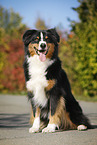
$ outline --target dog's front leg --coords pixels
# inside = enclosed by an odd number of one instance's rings
[[[61,100],[57,100],[59,101],[56,101],[56,105],[54,106],[53,107],[52,102],[50,106],[50,111],[49,122],[47,126],[47,127],[42,130],[42,134],[44,132],[55,132],[56,129],[59,129],[61,118],[60,116],[62,111],[61,107],[62,109],[61,104]],[[56,107],[55,108],[55,106],[56,106]]]
[[[57,113],[55,113],[52,117],[51,113],[50,116],[49,120],[50,118],[49,123],[47,126],[47,127],[42,130],[42,133],[47,132],[55,132],[56,129],[59,129],[59,119],[57,115]]]
[[[40,127],[40,109],[41,108],[37,107],[36,110],[34,121],[32,126],[29,130],[29,134],[30,133],[38,132]]]

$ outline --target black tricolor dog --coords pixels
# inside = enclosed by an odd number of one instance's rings
[[[56,31],[55,29],[49,29],[47,30],[29,30],[25,32],[23,36],[23,40],[25,47],[25,53],[24,70],[26,83],[26,87],[28,92],[28,97],[31,103],[32,109],[31,122],[32,120],[33,124],[29,131],[31,133],[40,131],[40,129],[44,132],[55,132],[56,129],[62,129],[64,130],[71,129],[86,130],[87,128],[91,128],[91,126],[88,120],[84,114],[83,113],[81,108],[78,103],[73,96],[71,92],[70,85],[67,76],[65,72],[62,68],[60,59],[58,57],[58,44],[60,40],[59,36]]]

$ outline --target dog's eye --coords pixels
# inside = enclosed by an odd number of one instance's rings
[[[39,38],[38,37],[33,40],[36,42],[40,41],[39,40]]]
[[[36,41],[38,41],[37,37],[35,40]]]
[[[39,37],[35,37],[37,38],[33,38],[31,43],[33,44],[34,43],[38,43],[39,41]]]
[[[51,41],[49,37],[47,36],[46,35],[45,39],[47,43],[50,43]]]

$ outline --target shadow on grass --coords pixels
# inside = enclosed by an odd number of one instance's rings
[[[29,114],[2,114],[4,113],[0,114],[0,128],[10,128],[8,129],[12,128],[10,129],[14,128],[18,128],[29,127]]]

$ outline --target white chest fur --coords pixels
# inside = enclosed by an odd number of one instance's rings
[[[36,105],[38,105],[36,104],[40,105],[44,107],[45,106],[47,102],[47,98],[44,90],[46,86],[47,87],[48,86],[48,82],[45,76],[46,74],[46,72],[45,72],[48,66],[50,66],[54,61],[49,60],[51,59],[47,59],[45,60],[47,61],[43,62],[40,61],[38,56],[36,55],[32,56],[34,57],[27,57],[28,65],[29,63],[29,68],[28,68],[29,70],[30,80],[26,82],[26,84],[27,90],[33,92],[34,95],[33,100]]]

